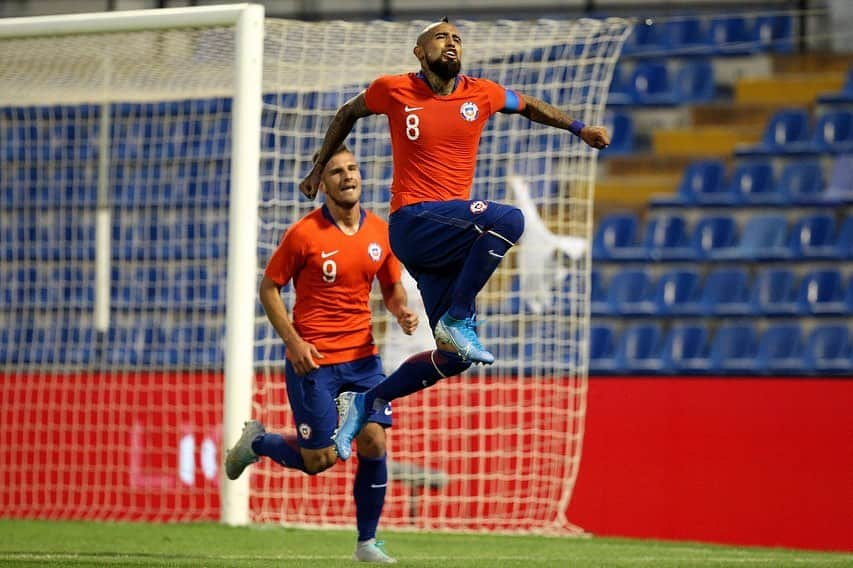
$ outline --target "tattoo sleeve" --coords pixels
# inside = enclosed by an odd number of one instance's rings
[[[554,106],[537,98],[522,94],[521,96],[525,103],[525,108],[519,113],[532,121],[565,130],[568,130],[573,119]]]
[[[369,109],[366,104],[363,91],[342,105],[337,112],[332,121],[329,125],[321,148],[318,154],[317,163],[324,164],[330,159],[335,149],[344,142],[346,138],[351,131],[356,121],[360,118],[373,114]]]

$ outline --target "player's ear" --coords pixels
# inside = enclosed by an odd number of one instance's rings
[[[413,49],[413,54],[420,62],[423,55],[423,49],[420,45],[416,45]]]

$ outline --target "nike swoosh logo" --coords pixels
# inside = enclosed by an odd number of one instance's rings
[[[340,250],[336,250],[329,252],[321,251],[321,257],[324,259],[328,258],[338,253],[339,251]]]
[[[384,414],[388,416],[389,416],[392,414],[392,410],[390,407],[386,407],[384,410]]]
[[[371,488],[382,488],[387,487],[387,483],[383,484],[371,484]]]
[[[491,249],[487,252],[491,255],[498,258],[503,258],[503,255],[501,255],[495,252],[495,251]]]
[[[404,109],[405,112],[412,112],[418,110],[423,110],[424,107],[413,107],[405,106]]]

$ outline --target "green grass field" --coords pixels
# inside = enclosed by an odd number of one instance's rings
[[[212,524],[152,525],[148,524],[21,521],[0,520],[0,566],[52,566],[239,567],[306,566],[329,567],[358,565],[350,560],[355,536],[349,531],[316,531],[287,529],[279,527],[235,528]],[[567,538],[524,536],[464,535],[387,531],[382,533],[388,552],[397,557],[402,566],[483,568],[532,566],[625,567],[758,566],[853,566],[853,554],[827,554],[776,549],[742,548],[608,538]]]

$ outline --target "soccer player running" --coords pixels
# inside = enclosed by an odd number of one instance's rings
[[[422,68],[416,73],[376,78],[364,91],[340,107],[330,124],[312,170],[299,187],[308,198],[314,198],[324,166],[335,148],[344,141],[358,119],[374,114],[387,115],[392,143],[393,175],[389,227],[391,248],[417,282],[438,349],[411,356],[383,383],[365,393],[344,392],[338,399],[341,422],[335,441],[339,456],[344,460],[350,455],[352,439],[357,435],[368,413],[392,400],[426,388],[442,378],[457,375],[474,363],[493,364],[494,356],[482,346],[476,332],[475,298],[523,232],[524,218],[519,208],[499,203],[469,199],[481,134],[487,120],[496,113],[518,113],[530,120],[572,132],[593,148],[600,149],[608,146],[610,137],[604,127],[586,126],[546,102],[503,87],[491,81],[460,74],[464,44],[455,25],[445,19],[427,26],[418,37],[413,51]]]
[[[410,335],[418,325],[417,315],[408,309],[399,261],[391,254],[386,221],[360,207],[361,178],[356,159],[345,146],[337,146],[321,171],[320,188],[325,192],[325,203],[288,228],[268,263],[258,293],[269,320],[286,346],[286,386],[297,432],[296,437],[268,433],[259,421],[248,421],[237,443],[227,454],[225,463],[228,479],[236,480],[248,466],[266,455],[280,465],[314,475],[336,464],[337,456],[332,437],[338,418],[334,398],[343,390],[367,390],[385,379],[372,335],[369,296],[374,277],[379,280],[384,303],[405,333]],[[374,538],[385,499],[387,479],[385,427],[392,425],[390,404],[371,412],[356,439],[359,460],[354,482],[358,543],[352,559],[367,562],[394,563]],[[292,321],[281,297],[281,288],[292,279],[295,293]]]

